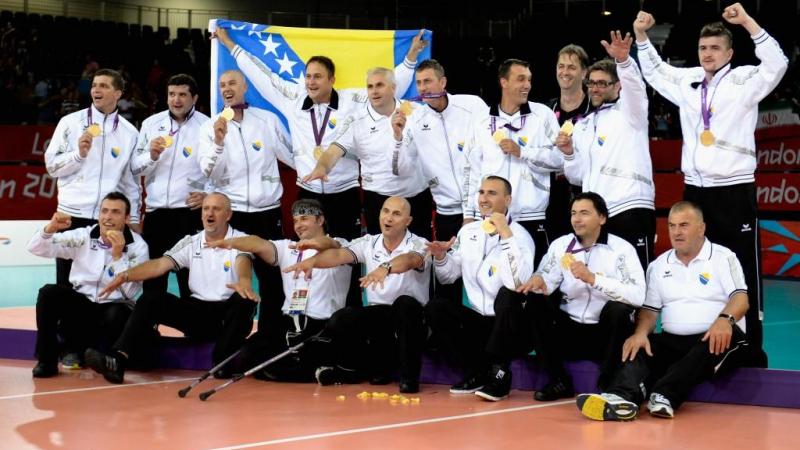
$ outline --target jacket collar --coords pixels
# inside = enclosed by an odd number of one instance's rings
[[[520,116],[525,116],[531,113],[530,107],[527,101],[520,106],[519,112]],[[500,113],[499,104],[493,104],[490,108],[490,115],[495,117],[499,117]]]
[[[339,98],[337,91],[334,89],[332,89],[330,102],[328,107],[334,110],[338,110],[338,106]],[[314,103],[310,97],[306,96],[301,109],[305,111],[309,110],[313,107]]]

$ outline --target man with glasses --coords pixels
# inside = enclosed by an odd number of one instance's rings
[[[611,43],[602,40],[603,46],[616,63],[608,59],[599,61],[590,67],[587,84],[591,101],[596,109],[576,124],[573,136],[562,130],[555,143],[563,153],[565,174],[573,184],[581,184],[584,192],[597,192],[606,200],[609,211],[607,227],[610,232],[628,241],[636,250],[643,269],[647,267],[654,255],[653,247],[655,234],[654,188],[648,136],[648,102],[644,83],[637,65],[629,55],[632,39],[629,34],[622,38],[620,31],[611,31]]]

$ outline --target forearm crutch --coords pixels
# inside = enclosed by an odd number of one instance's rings
[[[247,377],[269,365],[274,363],[293,353],[295,353],[303,347],[307,342],[320,336],[324,330],[319,330],[321,331],[294,346],[290,347],[285,351],[250,369],[244,373],[235,375],[234,377],[223,384],[204,392],[199,395],[200,400],[203,401],[207,400],[210,396],[222,390],[246,377]]]
[[[238,355],[241,351],[243,350],[239,349],[228,357],[195,380],[188,386],[182,389],[178,393],[179,397],[184,398],[188,392],[224,366],[230,361]]]

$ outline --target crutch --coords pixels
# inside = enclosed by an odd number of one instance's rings
[[[236,374],[234,377],[223,384],[204,392],[199,395],[200,400],[204,401],[217,392],[222,390],[246,377],[251,375],[256,372],[273,363],[282,359],[287,356],[300,350],[307,342],[320,336],[324,330],[324,328],[314,335],[295,345],[289,348],[285,351],[250,369],[242,374]]]
[[[188,386],[182,389],[178,393],[179,397],[184,398],[188,392],[224,366],[230,361],[238,355],[243,350],[239,349],[224,360],[212,368],[201,376],[195,380]]]

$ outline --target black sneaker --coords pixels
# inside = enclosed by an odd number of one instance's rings
[[[49,364],[41,362],[38,362],[32,370],[32,376],[35,378],[47,378],[52,377],[58,374],[58,368],[57,364]]]
[[[114,356],[105,354],[96,350],[90,348],[85,351],[84,358],[86,364],[96,372],[102,375],[109,383],[120,384],[124,382],[125,362],[125,357],[118,353]]]
[[[399,393],[419,393],[419,381],[411,379],[401,379],[399,386]]]
[[[486,379],[485,373],[476,373],[449,387],[449,392],[452,394],[472,394],[484,387]]]
[[[315,372],[315,377],[320,386],[326,386],[336,384],[356,384],[361,382],[356,371],[336,366],[319,366]]]
[[[490,371],[488,379],[483,387],[475,391],[475,395],[487,400],[494,401],[499,401],[507,397],[508,397],[510,391],[512,375],[509,369],[504,367],[495,365]]]
[[[552,401],[564,398],[571,398],[575,396],[574,388],[571,379],[567,378],[559,379],[551,380],[542,390],[538,391],[534,394],[534,399],[538,401]]]

